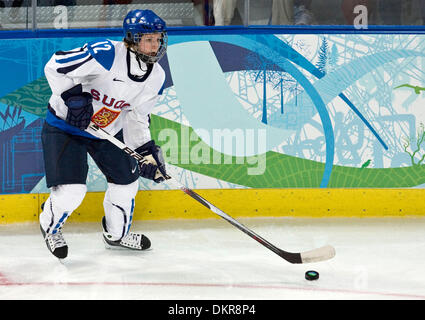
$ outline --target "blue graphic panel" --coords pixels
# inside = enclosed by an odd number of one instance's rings
[[[328,187],[337,168],[391,169],[423,165],[424,146],[421,142],[425,134],[423,129],[425,121],[424,97],[425,87],[425,35],[402,34],[277,34],[254,32],[247,34],[214,34],[170,35],[168,53],[160,62],[166,73],[164,91],[153,114],[192,128],[199,135],[216,130],[256,129],[268,132],[265,144],[258,143],[247,153],[241,154],[239,148],[227,149],[224,153],[234,157],[254,156],[267,151],[321,164],[320,183],[310,187]],[[111,68],[112,52],[105,50],[109,42],[99,44],[97,36],[80,38],[65,37],[51,38],[0,40],[0,65],[2,72],[0,91],[0,193],[23,193],[43,189],[44,168],[40,137],[48,96],[40,93],[45,85],[43,67],[55,51],[75,49],[89,42],[97,43],[91,50],[107,68]],[[102,191],[106,184],[98,169],[91,167],[88,182],[88,191]],[[198,176],[192,179],[194,188],[208,177]],[[216,187],[231,186],[231,182],[216,180]],[[110,40],[120,40],[121,36],[111,33]],[[206,144],[212,149],[216,146],[204,139]],[[148,189],[152,186],[142,181]]]

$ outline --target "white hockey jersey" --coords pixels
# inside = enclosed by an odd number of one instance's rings
[[[123,129],[125,143],[131,148],[136,148],[151,140],[149,127],[150,115],[162,91],[165,80],[165,72],[159,64],[147,65],[142,62],[138,63],[134,54],[127,50],[123,42],[105,39],[87,43],[83,47],[68,51],[60,51],[55,53],[45,66],[45,74],[53,94],[49,101],[49,109],[46,119],[48,123],[69,133],[93,138],[97,134],[89,129],[83,131],[70,125],[65,121],[68,109],[61,97],[62,93],[78,84],[82,84],[83,91],[92,93],[94,113],[91,120],[113,136]]]

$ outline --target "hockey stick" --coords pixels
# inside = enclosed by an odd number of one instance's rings
[[[288,252],[280,249],[275,246],[233,218],[210,203],[210,202],[203,198],[194,191],[186,187],[178,181],[170,176],[166,175],[165,179],[172,181],[182,191],[219,216],[273,252],[290,263],[297,264],[316,262],[330,259],[335,256],[335,250],[332,246],[328,245],[308,251],[297,253]],[[143,163],[148,160],[127,146],[122,142],[114,137],[94,123],[92,121],[88,127],[96,132],[101,136],[109,141],[138,161]],[[161,175],[158,169],[157,175]]]

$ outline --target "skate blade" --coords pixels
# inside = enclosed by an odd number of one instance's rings
[[[103,243],[104,243],[106,249],[113,250],[124,250],[127,249],[121,246],[114,245],[110,245],[105,239],[103,239]]]

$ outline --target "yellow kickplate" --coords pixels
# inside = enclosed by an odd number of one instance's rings
[[[243,217],[303,217],[310,218],[333,217],[386,217],[425,216],[425,189],[419,189],[204,189],[195,191],[215,206],[234,218]],[[220,218],[181,190],[167,190],[165,191],[139,191],[135,200],[134,220],[189,219]],[[31,222],[38,221],[41,205],[47,198],[49,194],[14,194],[10,195],[0,195],[0,224]],[[99,222],[104,213],[103,208],[104,192],[89,192],[80,206],[73,212],[68,221],[83,222]]]

